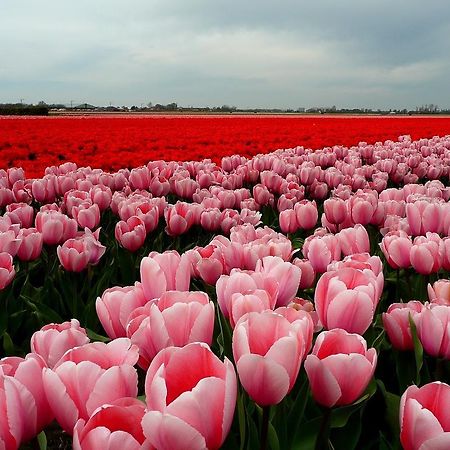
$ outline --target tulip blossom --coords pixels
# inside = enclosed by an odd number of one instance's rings
[[[281,258],[277,256],[267,256],[258,261],[255,270],[256,273],[261,273],[265,275],[273,277],[277,280],[278,284],[277,306],[286,306],[296,295],[299,288],[301,277],[301,269],[297,266],[289,262],[285,261]]]
[[[368,270],[364,271],[359,269],[349,267],[345,267],[340,269],[329,271],[322,275],[317,284],[314,298],[316,310],[319,316],[321,322],[326,329],[330,330],[334,328],[342,328],[347,331],[362,334],[367,330],[372,322],[376,307],[378,303],[380,294],[376,276],[372,271]]]
[[[314,235],[308,237],[305,241],[302,250],[304,257],[308,259],[311,263],[315,272],[323,273],[331,262],[340,260],[341,256],[341,248],[339,240],[335,235],[324,232],[323,229],[317,229]]]
[[[160,298],[142,307],[136,309],[130,314],[127,329],[127,334],[133,344],[138,346],[140,355],[139,364],[142,368],[147,369],[151,361],[160,350],[171,346],[182,347],[192,342],[204,342],[211,346],[214,328],[214,304],[210,302],[207,293],[198,292],[167,291]]]
[[[410,254],[413,243],[411,239],[407,233],[403,231],[393,231],[386,234],[383,238],[380,244],[380,247],[388,263],[393,269],[406,268],[410,267],[411,263]]]
[[[19,232],[17,237],[20,241],[20,245],[17,252],[17,257],[22,261],[29,261],[36,260],[40,255],[42,251],[43,243],[43,238],[42,233],[38,232],[36,228],[21,228]]]
[[[145,448],[141,445],[146,441],[141,424],[145,411],[145,404],[134,398],[124,398],[102,406],[95,411],[87,421],[83,419],[79,419],[74,427],[73,440],[73,449],[78,450],[93,450],[98,449],[111,450],[119,448],[123,450],[139,450]]]
[[[140,248],[143,244],[145,240],[146,236],[146,231],[144,222],[140,218],[136,216],[132,216],[126,221],[120,221],[116,224],[115,231],[115,236],[117,240],[121,245],[121,246],[130,251],[134,252]]]
[[[190,280],[191,276],[190,271],[190,261],[188,255],[180,255],[176,250],[161,253],[155,252],[151,252],[148,257],[142,258],[140,268],[140,274],[143,291],[147,300],[158,298],[165,292],[170,290],[189,291]]]
[[[0,255],[0,290],[4,289],[4,288],[10,284],[13,279],[15,275],[15,271],[13,263],[13,257],[9,253],[1,252]]]
[[[432,287],[429,283],[427,288],[428,292],[428,297],[431,302],[438,301],[442,301],[450,306],[450,280],[446,279],[435,281]]]
[[[278,404],[291,390],[297,378],[301,363],[307,348],[307,344],[310,339],[305,339],[304,326],[308,327],[312,339],[313,326],[310,317],[306,322],[301,319],[291,321],[282,315],[272,311],[251,312],[243,316],[237,323],[233,333],[233,354],[240,380],[242,385],[252,399],[261,406]],[[293,315],[300,312],[292,309]]]
[[[450,359],[450,306],[437,304],[426,305],[421,312],[414,317],[415,322],[419,339],[426,353],[437,358]]]
[[[244,294],[252,292],[259,289],[265,290],[269,296],[270,300],[270,305],[275,305],[278,294],[279,285],[276,279],[269,276],[265,276],[261,273],[254,272],[250,271],[246,272],[238,269],[233,269],[230,273],[230,275],[224,275],[220,276],[216,284],[217,300],[222,313],[225,318],[229,318],[232,308],[233,294],[238,293]]]
[[[440,249],[440,243],[430,239],[430,237],[418,236],[414,240],[410,253],[411,264],[415,271],[423,275],[427,275],[431,273],[435,273],[439,271],[441,267],[441,261],[442,259]]]
[[[237,381],[233,365],[226,357],[224,362],[220,361],[205,343],[192,343],[182,348],[170,347],[160,352],[152,362],[147,372],[145,384],[147,411],[142,420],[144,434],[151,445],[159,450],[198,449],[218,449],[223,443],[231,427],[237,396]]]
[[[404,450],[444,450],[450,448],[450,417],[448,413],[448,406],[450,403],[450,385],[438,381],[424,385],[420,388],[414,385],[408,387],[401,397],[400,406],[400,439]]]
[[[318,213],[317,206],[315,201],[310,202],[310,201],[303,200],[295,204],[294,209],[296,215],[299,228],[308,230],[314,228],[317,222],[318,218]]]
[[[412,235],[416,236],[421,235],[425,235],[426,232],[435,232],[439,233],[441,228],[442,222],[443,210],[440,203],[432,202],[425,200],[419,200],[412,203],[407,203],[406,208],[406,217],[408,221]]]
[[[38,231],[42,233],[44,244],[51,245],[61,244],[67,240],[75,237],[77,232],[78,225],[75,219],[71,219],[61,212],[53,210],[41,210],[41,211],[37,213],[35,220],[35,225]]]
[[[72,217],[78,222],[79,227],[93,229],[99,226],[100,220],[100,211],[99,206],[95,203],[92,204],[90,201],[86,201],[74,206],[71,210]]]
[[[89,343],[89,339],[84,328],[81,327],[77,318],[70,321],[64,322],[60,324],[51,323],[46,325],[32,335],[30,342],[32,352],[40,356],[49,368],[53,368],[64,354],[67,350]]]
[[[71,434],[78,419],[87,420],[98,407],[124,397],[137,397],[137,372],[133,366],[138,360],[138,349],[127,338],[119,338],[107,344],[97,342],[77,347],[65,353],[53,369],[43,369],[43,375],[44,389],[51,408],[58,422],[67,433]]]
[[[18,425],[17,421],[22,421],[21,431],[22,435],[20,440],[23,442],[32,439],[44,429],[52,421],[54,417],[50,408],[44,391],[41,373],[46,364],[38,355],[32,354],[28,354],[25,358],[11,357],[0,359],[0,417],[11,418],[15,415],[18,416],[11,421],[13,426]],[[2,426],[0,423],[0,445],[2,440]],[[6,400],[6,404],[2,405],[2,398]],[[11,430],[13,433],[20,430]],[[12,407],[15,410],[8,410]]]
[[[393,347],[399,350],[413,350],[414,348],[410,325],[410,319],[414,320],[415,316],[423,310],[423,304],[418,301],[410,301],[407,303],[394,303],[389,306],[387,312],[382,314],[383,325],[386,332]]]
[[[342,253],[346,256],[351,255],[357,253],[366,253],[370,251],[370,245],[369,236],[365,227],[357,223],[354,227],[350,228],[346,228],[342,230],[336,235],[339,241],[341,248]]]
[[[341,329],[336,329],[329,331],[324,331],[318,336],[311,354],[305,359],[305,368],[310,384],[314,399],[320,404],[328,408],[351,404],[361,396],[373,376],[377,361],[377,355],[374,348],[367,349],[367,344],[363,337],[357,334],[351,334]]]
[[[109,288],[104,291],[101,297],[97,297],[96,302],[96,307],[97,315],[104,329],[109,337],[113,339],[120,337],[126,337],[126,327],[128,323],[128,319],[132,311],[139,307],[144,306],[147,302],[141,283],[136,282],[134,286],[118,287]]]

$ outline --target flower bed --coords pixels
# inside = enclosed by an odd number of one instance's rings
[[[396,141],[347,147],[337,145],[313,151],[299,146],[249,158],[239,155],[224,157],[219,165],[209,160],[180,162],[152,161],[143,166],[110,172],[69,163],[48,167],[43,178],[28,178],[22,168],[0,170],[0,357],[0,446],[9,449],[37,445],[55,449],[65,443],[76,448],[190,448],[296,449],[443,448],[449,447],[450,355],[450,187],[450,136],[417,139],[403,136]]]

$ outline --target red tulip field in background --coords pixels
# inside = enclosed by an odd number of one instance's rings
[[[209,158],[218,163],[222,157],[234,154],[248,156],[300,145],[313,149],[336,145],[355,145],[362,141],[373,143],[389,139],[397,140],[398,136],[408,134],[414,139],[450,134],[450,117],[324,116],[246,116],[242,115],[222,116],[184,116],[178,115],[122,116],[72,116],[68,117],[22,118],[0,117],[0,168],[16,166],[25,168],[27,177],[41,177],[46,167],[60,164],[65,161],[72,161],[82,165],[111,170],[142,165],[151,160],[197,160]]]

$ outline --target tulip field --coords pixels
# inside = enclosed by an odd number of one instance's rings
[[[0,449],[127,449],[356,450],[449,450],[450,441],[450,118],[304,118],[175,117],[0,118],[0,445]]]

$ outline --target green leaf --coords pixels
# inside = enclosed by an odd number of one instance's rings
[[[6,355],[11,356],[15,355],[15,349],[14,344],[9,334],[5,331],[3,334],[3,348],[6,354]]]
[[[412,338],[414,345],[414,351],[416,366],[416,385],[420,385],[420,372],[422,368],[423,362],[423,348],[421,343],[418,337],[417,332],[416,326],[412,318],[411,313],[409,316],[409,321],[411,332]]]
[[[277,433],[273,425],[269,422],[268,433],[268,438],[269,446],[271,450],[280,450],[280,445]]]
[[[246,417],[245,410],[243,402],[243,397],[241,392],[239,392],[238,395],[237,403],[238,417],[239,426],[240,442],[240,449],[243,450],[244,448],[245,441],[246,435]]]
[[[400,396],[387,391],[384,384],[382,380],[377,380],[377,383],[380,388],[380,390],[383,395],[386,407],[386,415],[385,417],[393,435],[395,436],[399,436],[400,432],[399,418],[400,400]]]
[[[358,443],[361,436],[362,426],[362,421],[361,414],[353,414],[349,419],[345,427],[340,428],[336,428],[332,430],[330,439],[332,443],[335,450],[353,450],[357,449]]]
[[[39,447],[40,450],[46,450],[47,448],[47,440],[46,435],[44,431],[43,431],[37,435],[37,440]]]
[[[333,410],[332,414],[331,423],[331,428],[340,428],[345,427],[350,417],[364,405],[366,401],[372,397],[375,393],[377,389],[377,385],[375,381],[376,380],[372,380],[367,387],[364,395],[352,404],[347,406],[340,407]]]
[[[111,340],[110,338],[96,333],[90,329],[88,328],[86,328],[86,333],[90,340],[95,341],[105,342],[110,342]]]

